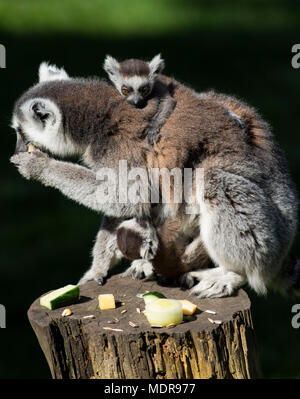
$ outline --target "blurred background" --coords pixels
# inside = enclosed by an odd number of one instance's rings
[[[91,263],[91,250],[100,222],[100,216],[64,198],[60,193],[36,183],[25,181],[8,161],[15,147],[15,134],[9,126],[13,104],[19,95],[37,81],[37,73],[40,62],[45,60],[63,67],[73,76],[103,75],[102,62],[107,53],[121,60],[134,57],[149,60],[160,51],[167,64],[165,72],[199,91],[214,88],[219,91],[238,96],[257,108],[264,118],[272,125],[274,133],[285,152],[295,181],[300,189],[300,136],[299,132],[300,116],[299,109],[300,69],[292,69],[291,62],[293,44],[300,42],[300,5],[299,1],[277,0],[222,1],[216,0],[199,1],[195,0],[29,0],[0,0],[0,44],[5,45],[7,53],[7,69],[0,69],[0,122],[2,143],[0,147],[1,181],[0,191],[1,205],[0,303],[5,305],[7,313],[7,329],[0,329],[0,378],[51,378],[48,366],[27,318],[27,311],[32,302],[43,293],[70,283],[76,283]],[[300,331],[291,327],[291,307],[298,300],[283,298],[270,293],[266,298],[260,298],[246,288],[252,302],[252,312],[256,331],[263,378],[300,378]],[[293,249],[300,256],[300,240],[298,234]]]

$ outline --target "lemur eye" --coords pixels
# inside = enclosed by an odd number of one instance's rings
[[[128,95],[129,93],[129,88],[125,87],[124,85],[121,90],[121,91],[123,95]]]
[[[142,87],[140,90],[143,96],[147,96],[149,94],[150,90],[150,89],[149,85],[145,85],[147,86]]]

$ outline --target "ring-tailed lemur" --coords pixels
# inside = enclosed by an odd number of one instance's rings
[[[156,113],[156,98],[151,98],[143,110],[131,106],[110,86],[101,80],[71,79],[45,81],[33,87],[20,97],[15,106],[12,125],[25,142],[31,142],[39,148],[61,156],[76,154],[82,157],[88,167],[55,159],[40,151],[18,153],[10,159],[26,179],[34,179],[57,189],[70,198],[90,208],[108,215],[111,219],[100,231],[94,248],[95,254],[92,267],[83,277],[83,281],[106,277],[109,268],[121,254],[117,245],[116,230],[124,218],[136,217],[145,220],[152,217],[151,202],[102,201],[98,194],[108,189],[106,180],[97,178],[103,166],[117,172],[120,160],[127,160],[129,167],[145,168],[151,174],[151,168],[180,168],[203,168],[204,182],[197,190],[193,187],[191,200],[200,207],[200,215],[190,215],[186,213],[186,203],[179,204],[163,201],[156,206],[156,212],[162,220],[182,218],[181,228],[183,233],[197,224],[204,249],[217,267],[187,272],[198,281],[191,291],[201,297],[217,297],[229,295],[246,282],[258,293],[266,293],[266,288],[275,282],[286,291],[299,284],[299,262],[289,265],[285,262],[296,230],[297,214],[297,198],[285,160],[266,123],[256,114],[253,128],[242,128],[223,105],[212,96],[199,96],[195,92],[172,79],[160,75],[161,84],[172,84],[174,89],[173,96],[177,103],[173,113],[161,128],[159,141],[153,146],[139,136]],[[99,252],[99,241],[106,236],[111,247],[105,247],[105,253]],[[175,189],[171,181],[170,192]],[[131,266],[132,276],[136,270]]]
[[[158,77],[165,65],[164,61],[158,53],[149,63],[139,59],[129,59],[120,63],[114,58],[108,55],[106,57],[103,66],[111,81],[119,92],[121,96],[125,98],[127,102],[136,107],[141,108],[145,106],[150,98],[154,96],[158,98],[160,102],[160,106],[158,111],[152,121],[143,132],[143,136],[147,137],[149,143],[154,144],[159,138],[159,133],[160,129],[175,108],[176,103],[169,90],[157,80]]]

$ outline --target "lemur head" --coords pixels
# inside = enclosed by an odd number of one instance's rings
[[[63,68],[60,69],[53,65],[49,65],[43,61],[39,68],[39,83],[26,92],[17,102],[14,109],[11,126],[17,132],[17,137],[16,152],[26,151],[28,143],[32,143],[42,149],[49,151],[55,155],[64,156],[78,154],[78,149],[63,129],[63,116],[58,102],[50,98],[47,94],[47,88],[49,93],[48,81],[51,81],[52,86],[56,84],[60,86],[66,81],[70,79],[68,75]]]
[[[158,53],[149,63],[138,59],[129,59],[120,63],[115,59],[108,55],[106,56],[103,67],[106,72],[107,72],[110,79],[122,96],[131,104],[137,107],[141,107],[144,106],[151,93],[157,76],[164,68],[164,61]]]

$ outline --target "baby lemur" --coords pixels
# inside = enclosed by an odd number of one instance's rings
[[[149,143],[154,144],[159,138],[159,132],[162,126],[173,111],[177,103],[172,96],[169,88],[159,82],[157,78],[163,69],[165,65],[164,61],[158,53],[149,63],[139,59],[129,59],[120,63],[114,58],[108,55],[106,57],[103,66],[111,81],[119,92],[121,96],[125,98],[127,102],[138,108],[143,108],[151,98],[156,98],[159,102],[159,107],[155,116],[143,132],[142,137],[146,137]]]

